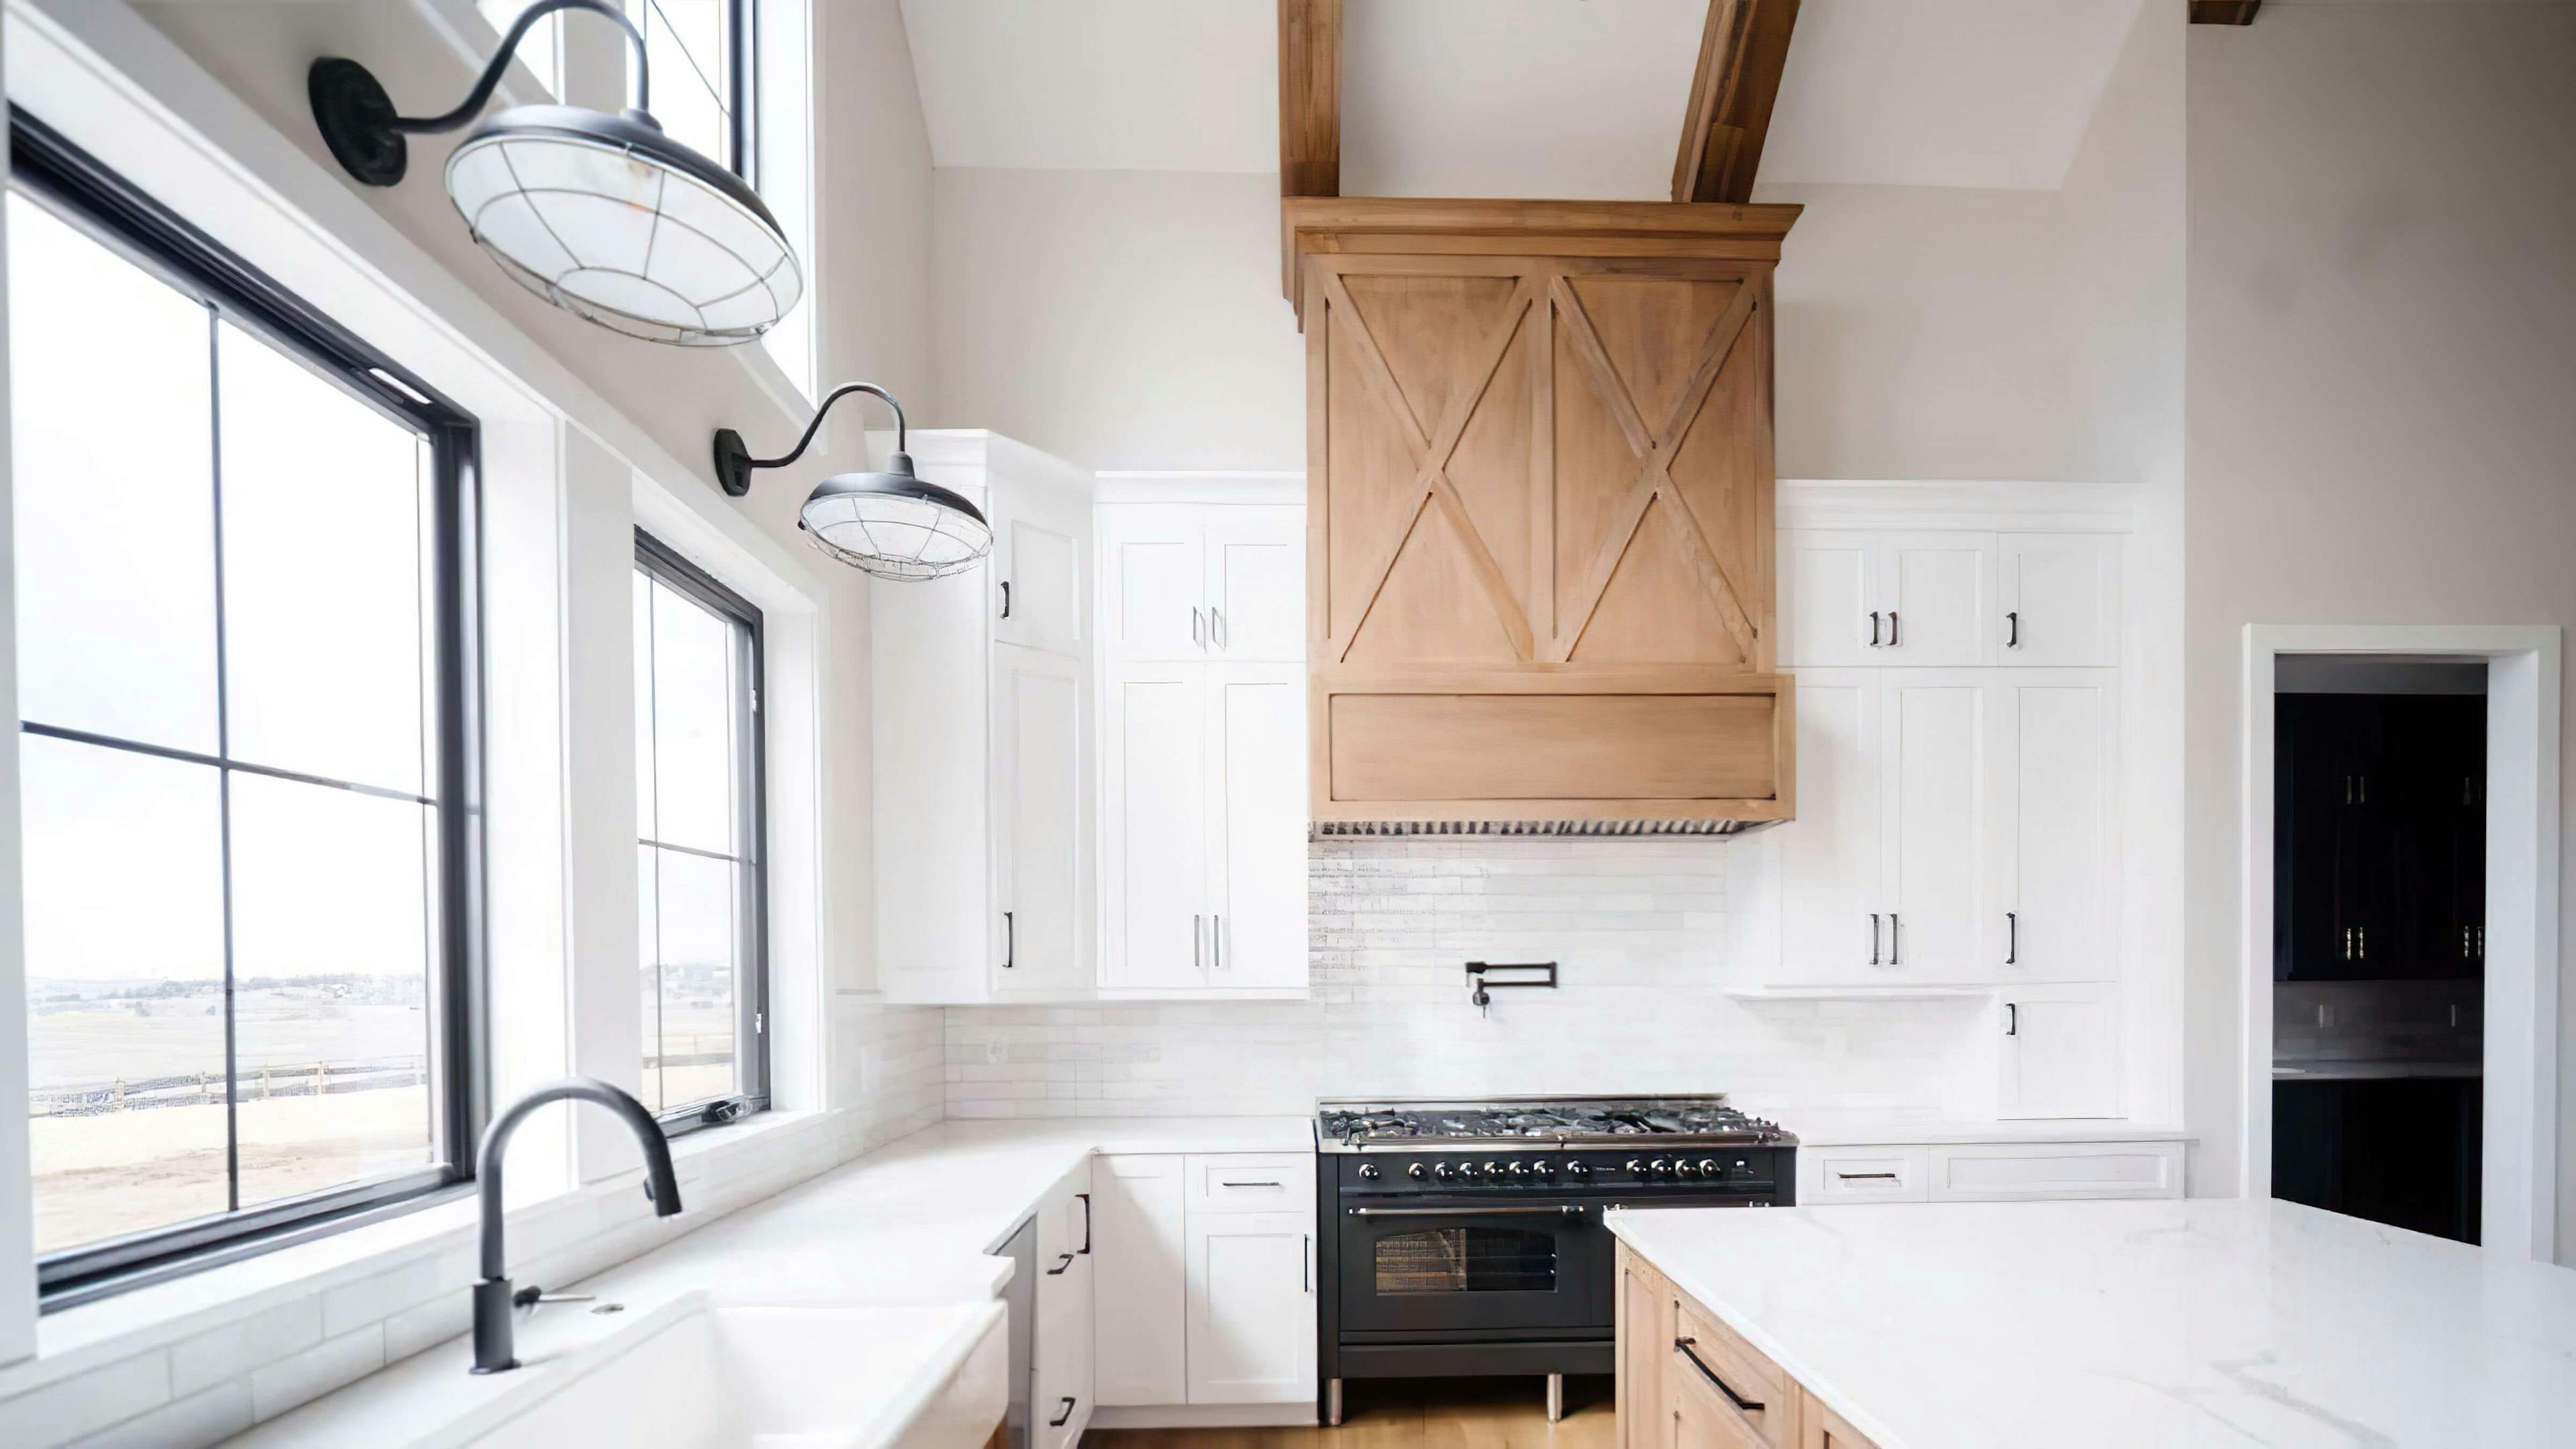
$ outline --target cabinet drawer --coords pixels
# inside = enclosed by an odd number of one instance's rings
[[[1312,1154],[1220,1154],[1188,1156],[1188,1213],[1313,1212],[1314,1200]]]
[[[2183,1195],[2183,1143],[2166,1142],[1995,1144],[1936,1146],[1930,1149],[1929,1198],[1933,1201],[1989,1201],[2022,1199],[2169,1198]]]
[[[1928,1150],[1921,1146],[1864,1146],[1801,1150],[1801,1158],[1814,1164],[1810,1179],[1801,1185],[1800,1202],[1815,1206],[1870,1202],[1926,1202]]]
[[[1774,1449],[1794,1449],[1794,1397],[1799,1389],[1785,1372],[1686,1297],[1679,1299],[1676,1314],[1676,1342],[1664,1371],[1669,1393],[1697,1388],[1752,1431],[1758,1442]]]

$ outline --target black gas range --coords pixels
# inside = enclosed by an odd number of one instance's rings
[[[1761,1207],[1794,1202],[1796,1137],[1711,1096],[1496,1098],[1448,1101],[1328,1101],[1318,1104],[1319,1200],[1321,1418],[1337,1424],[1345,1378],[1523,1374],[1546,1376],[1551,1419],[1561,1410],[1561,1375],[1612,1371],[1615,1279],[1613,1243],[1600,1214],[1609,1207]]]

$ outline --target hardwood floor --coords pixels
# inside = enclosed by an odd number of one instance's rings
[[[1084,1435],[1084,1449],[1613,1449],[1615,1421],[1611,1377],[1569,1377],[1565,1386],[1566,1416],[1552,1426],[1545,1419],[1543,1379],[1532,1377],[1372,1381],[1355,1379],[1345,1384],[1344,1424],[1337,1428],[1312,1426],[1205,1429],[1091,1430]]]

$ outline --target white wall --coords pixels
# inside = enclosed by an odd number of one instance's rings
[[[2247,622],[2576,624],[2576,463],[2576,188],[2569,185],[2568,141],[2576,135],[2576,8],[2564,5],[2274,5],[2250,28],[2197,27],[2190,37],[2187,664],[2188,756],[2188,1123],[2203,1141],[2200,1175],[2232,1183],[2239,1159],[2238,810],[2241,630]],[[2561,1050],[2558,1244],[2563,1262],[2576,1239],[2575,1058]],[[2575,998],[2561,989],[2562,1042]],[[2562,840],[2562,869],[2576,873],[2576,851]],[[2561,802],[2562,819],[2576,824],[2574,792]]]
[[[935,176],[935,359],[940,423],[989,428],[1089,468],[1116,470],[1294,470],[1304,466],[1304,349],[1278,281],[1279,214],[1276,176],[1226,173],[940,169]]]

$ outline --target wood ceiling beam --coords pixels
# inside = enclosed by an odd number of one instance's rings
[[[2260,7],[2261,0],[2189,0],[2189,22],[2197,24],[2251,25]]]
[[[1674,202],[1749,202],[1799,7],[1799,0],[1710,0],[1673,177]]]
[[[1280,177],[1282,197],[1340,195],[1340,68],[1342,29],[1342,0],[1278,0],[1279,30]]]

